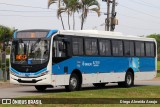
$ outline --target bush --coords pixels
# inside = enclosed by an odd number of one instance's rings
[[[9,55],[10,53],[10,47],[6,47],[6,55]]]
[[[9,68],[9,59],[6,59],[6,69]],[[2,67],[1,63],[1,59],[0,62],[0,67]]]

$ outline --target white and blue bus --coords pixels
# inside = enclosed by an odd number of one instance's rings
[[[92,84],[97,87],[102,87],[109,83],[118,83],[119,86],[130,87],[134,85],[134,80],[148,80],[152,79],[156,77],[157,71],[156,65],[157,63],[157,56],[156,51],[157,47],[155,39],[151,38],[138,37],[134,36],[126,36],[120,33],[103,31],[85,30],[74,30],[76,31],[68,30],[29,30],[23,30],[21,31],[16,31],[13,38],[11,50],[10,67],[10,79],[11,83],[15,84],[28,85],[34,86],[39,91],[44,91],[47,87],[61,86],[65,86],[67,91],[73,91],[81,89],[82,84]]]

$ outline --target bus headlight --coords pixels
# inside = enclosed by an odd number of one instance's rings
[[[10,72],[12,75],[16,75],[14,72],[10,71]]]

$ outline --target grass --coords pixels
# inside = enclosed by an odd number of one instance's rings
[[[82,89],[82,91],[69,92],[65,92],[65,90],[55,90],[56,92],[53,91],[53,93],[45,94],[45,96],[43,95],[35,96],[27,97],[30,98],[160,98],[160,86],[137,86],[130,88],[120,88],[117,86],[106,86],[106,87],[102,89],[98,88],[99,89],[92,87],[86,87]]]
[[[65,90],[64,89],[54,90],[50,90],[46,91],[45,96],[44,94],[42,95],[26,97],[24,98],[160,98],[160,86],[137,86],[130,88],[120,88],[117,86],[106,86],[106,87],[102,89],[98,88],[99,89],[92,87],[86,87],[81,90],[82,91],[69,92],[65,92]],[[99,104],[101,105],[95,104],[96,105],[92,104],[49,104],[45,105],[25,105],[28,107],[39,107],[37,106],[43,107],[47,106],[48,107],[84,107],[120,107],[155,107],[159,107],[159,105],[154,105],[136,104],[127,105],[125,104]],[[12,107],[19,107],[22,105],[12,105]],[[11,106],[7,106],[5,107],[9,107]]]
[[[158,72],[157,75],[157,77],[160,77],[160,72]]]
[[[160,70],[160,61],[157,61],[157,70]]]

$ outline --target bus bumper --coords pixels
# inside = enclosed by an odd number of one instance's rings
[[[39,85],[51,85],[51,81],[50,83],[51,79],[50,81],[51,77],[49,75],[45,75],[40,77],[34,78],[20,78],[14,75],[10,74],[10,83],[20,85],[28,85],[32,86]]]

